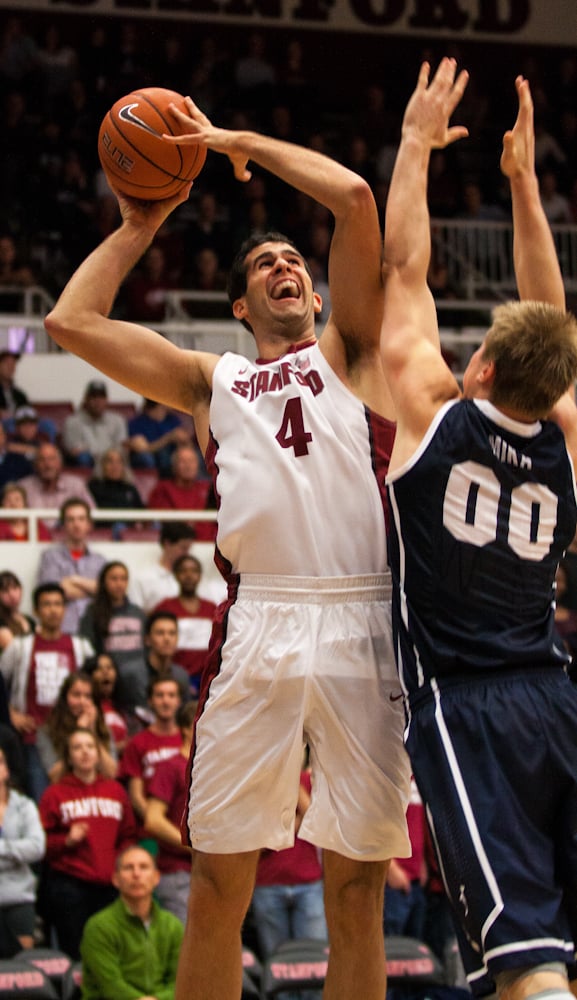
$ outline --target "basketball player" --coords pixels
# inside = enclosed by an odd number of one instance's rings
[[[118,287],[149,245],[162,222],[187,195],[149,205],[119,197],[123,223],[77,270],[45,324],[58,343],[140,394],[191,413],[219,501],[217,561],[229,584],[229,599],[217,614],[200,699],[191,766],[187,839],[194,850],[188,920],[177,988],[179,1000],[233,1000],[241,995],[241,927],[252,893],[259,850],[292,847],[304,740],[310,745],[313,791],[300,835],[324,850],[325,901],[331,948],[324,996],[332,1000],[384,1000],[385,982],[382,905],[388,859],[411,852],[404,821],[410,778],[402,737],[404,717],[392,647],[384,511],[384,480],[393,439],[393,411],[382,370],[379,343],[382,312],[381,241],[376,207],[370,188],[358,176],[320,154],[257,134],[218,129],[189,101],[191,139],[229,156],[239,180],[247,180],[249,159],[328,207],[336,219],[329,264],[332,312],[318,341],[314,321],[322,305],[300,252],[277,233],[248,241],[232,266],[229,289],[234,316],[254,331],[259,361],[181,350],[149,329],[108,318]]]
[[[511,185],[515,266],[521,301],[497,307],[491,327],[465,372],[463,398],[439,352],[436,313],[425,279],[431,250],[426,196],[427,171],[430,149],[446,145],[467,131],[447,124],[464,90],[467,78],[446,58],[430,84],[426,63],[407,109],[387,207],[383,355],[399,420],[388,480],[392,526],[388,552],[394,581],[393,619],[401,683],[405,693],[409,719],[406,742],[438,851],[447,890],[458,920],[460,944],[469,983],[477,996],[494,990],[506,1000],[568,1000],[567,966],[575,956],[577,868],[577,694],[564,669],[568,658],[554,634],[554,579],[557,563],[575,533],[577,514],[573,465],[577,456],[577,414],[572,390],[577,371],[577,321],[565,311],[564,290],[551,233],[541,207],[534,167],[533,109],[528,81],[517,78],[519,113],[513,130],[505,134],[501,166]],[[550,412],[566,431],[567,447],[560,428],[546,418]]]

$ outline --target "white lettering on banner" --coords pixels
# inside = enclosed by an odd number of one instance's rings
[[[96,14],[171,19],[185,18],[189,21],[235,25],[285,27],[399,34],[416,36],[435,34],[442,37],[565,46],[577,44],[577,6],[564,0],[549,0],[546,4],[538,0],[3,0],[3,8],[45,11],[52,13]]]

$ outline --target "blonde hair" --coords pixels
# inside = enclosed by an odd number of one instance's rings
[[[489,399],[497,406],[508,407],[533,419],[546,417],[553,406],[577,378],[577,321],[571,313],[562,311],[547,303],[526,300],[521,302],[510,302],[494,308],[492,325],[485,338],[483,352],[484,359],[495,363],[495,374]]]

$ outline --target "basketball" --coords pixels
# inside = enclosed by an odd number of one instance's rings
[[[181,135],[178,124],[167,108],[172,102],[181,110],[186,111],[183,95],[164,88],[143,88],[118,99],[104,117],[99,131],[98,142],[99,159],[109,182],[123,194],[145,200],[159,200],[173,196],[200,173],[206,158],[206,149],[198,145],[176,145],[162,139],[163,134]]]

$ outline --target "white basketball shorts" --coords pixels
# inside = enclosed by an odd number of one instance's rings
[[[293,846],[295,816],[304,743],[309,745],[312,771],[311,804],[298,833],[303,839],[352,859],[380,860],[411,855],[405,817],[409,794],[410,766],[403,742],[404,714],[392,647],[390,612],[390,585],[387,576],[312,579],[243,575],[237,597],[228,614],[218,674],[212,680],[203,710],[197,722],[191,767],[188,818],[190,842],[194,848],[207,853],[234,853],[266,848],[277,850]]]

